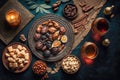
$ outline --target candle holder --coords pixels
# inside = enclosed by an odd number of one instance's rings
[[[102,36],[103,36],[108,32],[109,28],[109,22],[104,18],[100,17],[98,18],[97,18],[93,21],[92,26],[92,36],[94,40],[99,41]]]
[[[5,17],[7,22],[10,27],[15,28],[16,28],[20,25],[21,21],[21,16],[19,12],[17,10],[13,9],[10,9],[6,12]]]
[[[98,54],[98,49],[95,43],[91,42],[85,42],[81,48],[81,54],[82,58],[93,59],[95,59]]]

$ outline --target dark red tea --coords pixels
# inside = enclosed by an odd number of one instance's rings
[[[102,20],[99,20],[97,24],[97,28],[99,31],[105,33],[103,32],[107,32],[109,28],[109,24],[108,23],[105,19],[100,19]]]
[[[91,58],[92,57],[96,56],[96,51],[94,46],[92,45],[90,45],[86,47],[86,53],[87,57]]]

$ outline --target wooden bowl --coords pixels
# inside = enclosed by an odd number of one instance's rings
[[[25,71],[29,66],[32,60],[32,55],[29,49],[26,45],[23,44],[18,42],[16,42],[9,44],[4,50],[2,56],[2,61],[5,68],[10,71],[14,73],[20,73]],[[9,62],[8,61],[5,55],[6,52],[8,52],[7,48],[10,46],[12,46],[14,50],[17,46],[17,45],[21,45],[25,47],[26,48],[25,52],[29,53],[29,59],[27,64],[25,64],[25,66],[23,68],[15,70],[10,69],[8,65]]]
[[[76,18],[78,15],[78,10],[76,6],[77,5],[72,4],[69,4],[65,5],[65,6],[63,10],[63,15],[67,18],[71,20]],[[74,10],[71,10],[66,12],[66,10],[64,10],[68,7],[66,6],[70,6],[74,7],[74,8],[76,11],[76,13],[72,16],[73,15],[69,16],[68,17],[67,12],[73,13]]]

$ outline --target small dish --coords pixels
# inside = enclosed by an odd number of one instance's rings
[[[36,60],[38,61],[35,61],[32,67],[33,72],[37,75],[44,75],[46,72],[47,67],[46,63],[40,60]]]
[[[77,17],[78,15],[78,10],[76,6],[77,5],[72,4],[69,4],[65,5],[65,6],[63,10],[63,15],[67,18],[72,20],[73,19]]]
[[[18,42],[15,42],[10,44],[4,49],[2,57],[3,66],[4,65],[6,69],[14,73],[20,73],[26,70],[29,66],[31,62],[32,58],[32,56],[30,51],[28,47],[27,46],[23,44]],[[21,52],[24,47],[25,54],[29,55],[28,56],[28,58],[26,55],[26,59],[24,55],[24,59],[21,63],[16,61],[19,61],[20,61],[21,57],[20,59],[20,55],[18,59],[18,54],[17,56],[18,53],[14,51],[20,51],[16,49],[18,49],[18,46],[22,46]],[[10,69],[10,63],[12,63],[10,60],[12,59],[8,59],[8,58],[12,58],[13,59],[11,60],[16,62],[12,62],[17,64],[14,64],[16,65],[11,64],[12,67]],[[20,64],[23,64],[23,67],[20,66]],[[13,51],[14,54],[13,55],[11,54]],[[6,56],[6,53],[8,53],[8,56]],[[14,50],[10,52],[9,53],[10,50]],[[13,67],[17,65],[18,65],[17,67]],[[16,55],[17,57],[13,56]],[[25,62],[26,60],[26,64]]]
[[[61,65],[62,65],[62,69],[68,74],[73,74],[77,72],[79,70],[80,66],[80,62],[79,58],[74,55],[70,55],[64,58],[63,59]]]

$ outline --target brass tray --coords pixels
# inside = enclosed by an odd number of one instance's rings
[[[68,54],[69,54],[72,48],[74,40],[74,35],[73,31],[72,26],[69,22],[64,19],[63,18],[53,14],[47,14],[43,16],[36,20],[31,27],[31,29],[29,31],[28,36],[28,40],[29,46],[35,56],[36,56],[40,59],[44,60],[45,61],[51,62],[60,60],[61,59]],[[35,34],[37,25],[38,25],[47,20],[49,19],[54,20],[60,24],[60,26],[64,26],[66,29],[67,30],[65,34],[67,35],[68,39],[68,41],[65,45],[64,49],[61,51],[55,56],[51,56],[48,58],[44,58],[44,56],[40,53],[44,53],[40,51],[38,52],[35,48],[35,42],[33,38],[34,34]]]

